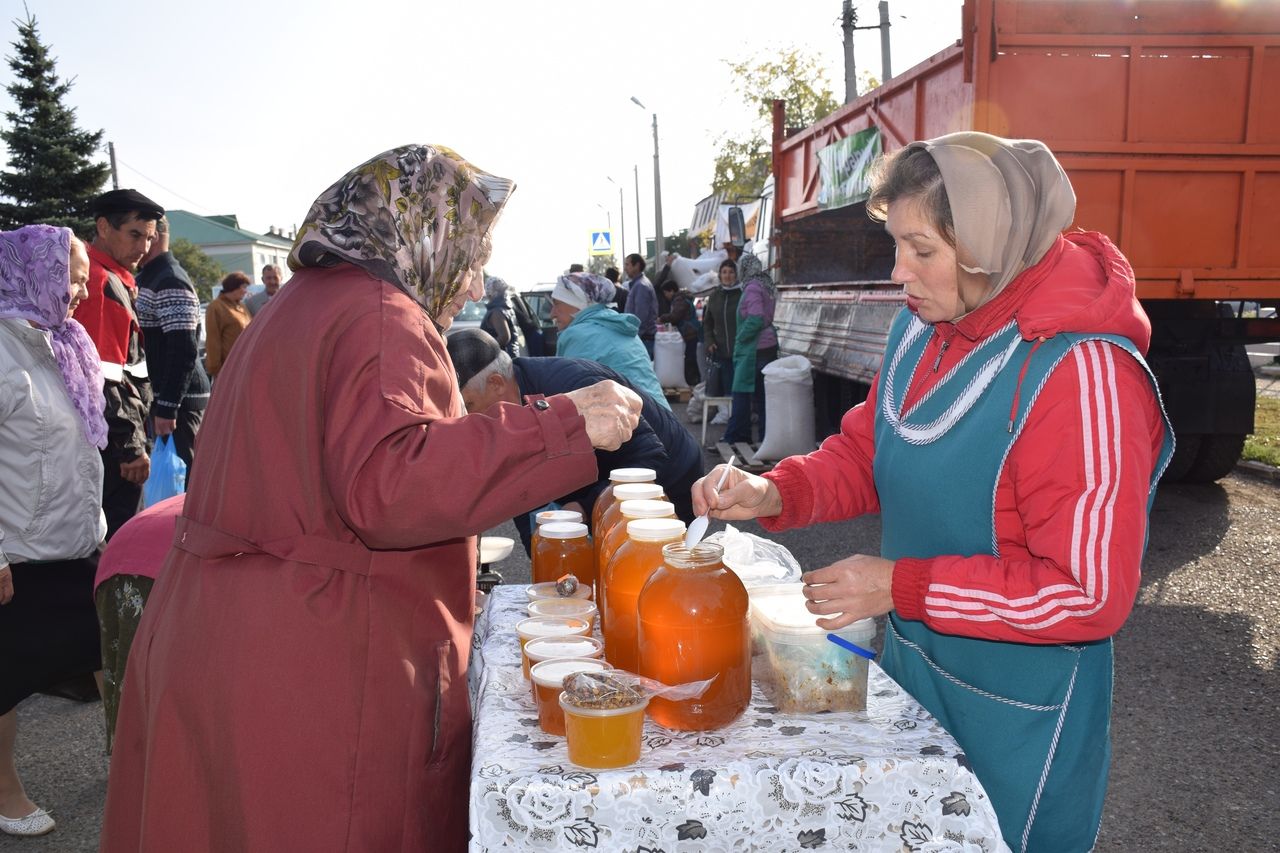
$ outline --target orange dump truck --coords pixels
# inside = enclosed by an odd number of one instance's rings
[[[1178,452],[1166,478],[1206,482],[1227,475],[1238,459],[1245,435],[1252,431],[1255,387],[1244,345],[1280,340],[1280,322],[1271,310],[1280,304],[1280,7],[1271,2],[1175,0],[965,0],[959,41],[810,127],[788,132],[783,102],[774,102],[774,219],[770,245],[780,287],[777,323],[784,352],[805,354],[816,364],[818,423],[833,432],[843,411],[866,395],[866,384],[879,368],[889,322],[904,301],[889,279],[895,250],[879,224],[867,219],[864,203],[841,204],[839,167],[820,166],[819,151],[870,138],[886,153],[916,140],[967,129],[1045,141],[1072,179],[1078,200],[1074,226],[1106,233],[1135,267],[1139,296],[1154,324],[1150,360],[1177,433]]]

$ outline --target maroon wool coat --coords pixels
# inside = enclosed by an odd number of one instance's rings
[[[117,729],[101,848],[105,852],[453,851],[466,848],[471,729],[466,677],[474,595],[477,533],[596,479],[596,462],[581,417],[567,397],[549,398],[549,408],[508,405],[466,417],[444,342],[419,306],[398,289],[346,264],[334,269],[301,271],[249,325],[219,378],[202,427],[184,514],[133,646]]]

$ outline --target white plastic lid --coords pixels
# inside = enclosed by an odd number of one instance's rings
[[[635,467],[637,468],[621,468],[611,469],[609,477],[610,481],[615,484],[628,483],[653,483],[656,479],[656,473],[654,469]]]
[[[525,653],[533,663],[556,658],[598,658],[603,648],[603,642],[596,637],[574,635],[567,637],[540,637],[529,640],[525,647]]]
[[[583,619],[575,617],[529,617],[517,623],[515,627],[518,635],[525,638],[548,636],[584,635],[589,631],[589,623]]]
[[[685,524],[677,518],[638,518],[627,523],[627,534],[630,539],[648,542],[661,542],[682,538],[685,532]]]
[[[592,585],[580,583],[574,593],[570,596],[560,596],[557,590],[557,581],[547,581],[527,586],[526,591],[527,599],[531,601],[544,598],[553,598],[557,597],[587,599],[592,598]]]
[[[659,500],[625,500],[620,506],[620,511],[622,516],[629,519],[654,518],[674,517],[675,513],[674,505],[670,502]]]
[[[536,517],[536,522],[539,526],[547,523],[558,522],[578,523],[583,521],[582,512],[563,510],[548,510],[537,513]]]
[[[588,531],[587,524],[572,522],[549,522],[541,525],[538,529],[539,536],[548,539],[572,539],[586,536]]]
[[[528,602],[526,606],[527,613],[531,616],[571,616],[586,619],[592,619],[597,612],[597,606],[592,600],[572,597],[558,597],[556,598],[543,598]]]
[[[820,617],[808,611],[803,593],[803,583],[797,583],[757,588],[750,592],[752,618],[757,620],[767,630],[778,634],[791,635],[822,636],[828,633],[836,633],[855,643],[868,643],[874,638],[876,631],[874,620],[869,618],[858,621],[838,631],[832,632],[818,626],[815,621]]]
[[[541,661],[533,666],[530,671],[531,680],[540,686],[556,688],[561,686],[565,677],[578,672],[600,672],[609,668],[608,664],[598,659],[590,658],[584,659],[554,658]]]
[[[655,483],[625,483],[615,487],[613,495],[616,501],[639,500],[653,500],[662,496],[663,488]]]

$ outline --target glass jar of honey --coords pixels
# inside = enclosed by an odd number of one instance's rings
[[[573,523],[580,523],[584,520],[581,512],[566,510],[544,510],[536,514],[534,518],[535,523],[530,538],[530,555],[536,553],[541,538],[539,530],[543,524],[556,522]]]
[[[607,532],[605,540],[597,551],[597,583],[596,598],[599,602],[603,597],[603,587],[601,581],[610,563],[623,543],[628,540],[628,526],[631,521],[652,518],[675,518],[675,506],[666,500],[628,500],[621,503],[618,522]],[[602,616],[602,626],[605,620]]]
[[[600,494],[593,505],[591,517],[591,530],[593,535],[599,530],[602,516],[606,509],[613,503],[615,486],[626,483],[655,483],[657,475],[653,468],[617,468],[610,471],[609,477],[610,483]]]
[[[657,500],[663,498],[663,488],[655,483],[630,483],[618,485],[614,491],[614,498],[610,506],[606,508],[598,525],[593,528],[593,532],[597,569],[603,565],[600,559],[601,547],[609,532],[621,519],[621,503],[630,500]]]
[[[649,578],[663,563],[662,549],[665,545],[683,540],[685,524],[676,518],[644,518],[631,521],[627,524],[628,540],[619,547],[602,576],[600,596],[596,599],[601,613],[606,658],[617,668],[638,673],[637,638],[638,615],[637,610],[639,593]],[[603,614],[606,609],[609,614],[606,629]]]
[[[733,722],[748,706],[751,694],[751,648],[748,595],[739,577],[723,566],[723,547],[703,542],[690,548],[680,542],[663,546],[663,565],[655,571],[640,591],[638,603],[638,650],[640,674],[670,685],[714,679],[702,696],[678,701],[654,696],[648,710],[654,721],[670,729],[702,731],[719,728]]]
[[[596,574],[593,547],[587,535],[587,525],[580,523],[550,522],[540,526],[538,543],[531,553],[531,571],[533,584],[554,581],[566,574],[574,574],[581,586],[592,586]]]

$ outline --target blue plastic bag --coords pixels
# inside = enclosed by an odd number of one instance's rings
[[[178,456],[171,435],[158,438],[153,451],[149,476],[144,485],[144,506],[150,507],[162,501],[185,492],[187,464]]]

